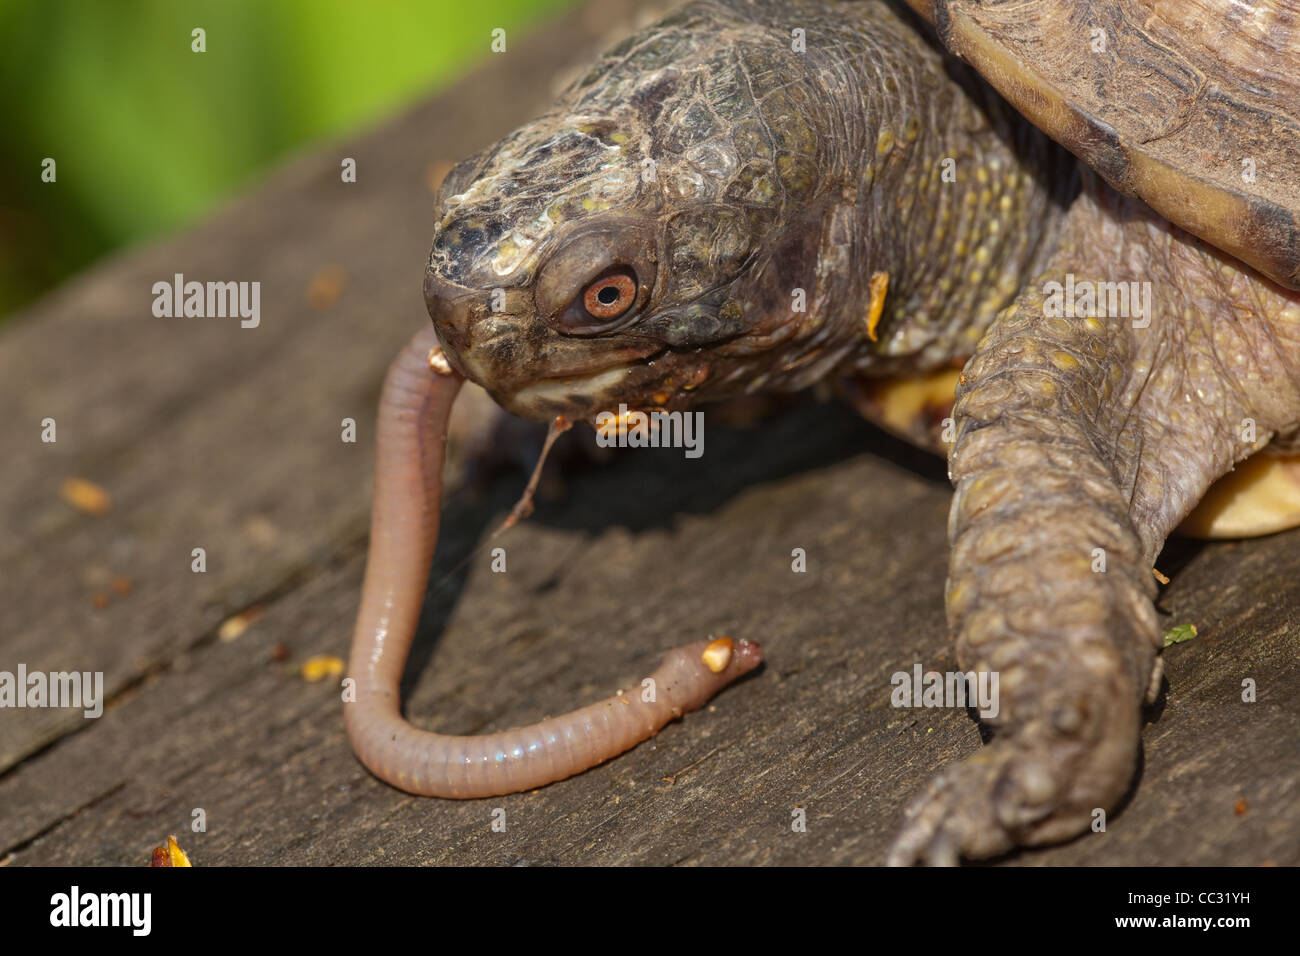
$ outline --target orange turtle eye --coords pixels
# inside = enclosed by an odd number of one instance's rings
[[[622,268],[602,276],[591,283],[583,294],[582,303],[589,316],[597,321],[609,321],[617,318],[626,312],[636,300],[637,287],[635,274],[629,269]]]

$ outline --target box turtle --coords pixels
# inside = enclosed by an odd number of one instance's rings
[[[758,662],[756,647],[708,645],[664,662],[659,705],[621,697],[480,745],[412,730],[398,714],[397,687],[436,540],[441,434],[461,376],[480,384],[507,411],[536,420],[591,421],[617,407],[673,413],[704,402],[830,382],[877,423],[947,456],[953,486],[946,607],[962,670],[999,675],[1000,701],[982,752],[936,777],[908,809],[889,862],[953,863],[1075,837],[1119,803],[1136,773],[1144,702],[1162,686],[1154,559],[1176,527],[1217,536],[1261,534],[1300,523],[1300,468],[1289,458],[1300,421],[1300,25],[1300,0],[910,0],[910,4],[824,0],[697,0],[621,43],[569,87],[551,110],[450,171],[441,191],[424,289],[433,322],[395,363],[383,398],[371,557],[351,665],[358,695],[345,714],[356,753],[378,776],[413,792],[465,797],[518,789],[565,776],[629,747]]]

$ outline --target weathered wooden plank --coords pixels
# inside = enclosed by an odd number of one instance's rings
[[[511,570],[492,575],[484,555],[431,601],[409,711],[424,725],[458,733],[499,729],[624,686],[681,636],[724,630],[760,637],[770,652],[766,669],[641,748],[586,774],[533,793],[482,801],[450,802],[408,797],[370,779],[348,753],[333,686],[306,683],[269,657],[278,642],[294,653],[344,652],[361,573],[361,551],[345,551],[280,600],[238,641],[200,648],[118,706],[104,721],[26,763],[0,784],[6,835],[35,833],[52,808],[65,821],[17,854],[18,861],[129,863],[164,831],[182,829],[195,806],[207,810],[209,831],[185,837],[200,862],[731,863],[879,862],[905,797],[945,761],[975,752],[978,734],[964,713],[895,711],[889,704],[889,674],[918,660],[943,670],[951,660],[942,636],[943,521],[947,495],[941,481],[897,467],[881,455],[895,450],[838,410],[813,407],[752,432],[710,437],[718,447],[705,471],[664,454],[649,462],[636,453],[572,483],[570,499],[505,537]],[[1170,692],[1158,721],[1148,727],[1146,767],[1136,796],[1106,834],[1017,858],[1018,863],[1296,863],[1295,705],[1289,691],[1296,677],[1294,538],[1281,536],[1247,545],[1218,545],[1201,552],[1179,573],[1164,602],[1172,620],[1196,620],[1202,635],[1169,651]],[[511,502],[511,482],[500,482],[485,503],[452,502],[440,568],[467,552]],[[805,577],[789,573],[792,546],[807,547],[811,563]],[[1240,704],[1241,677],[1259,679],[1261,703]],[[808,808],[810,832],[790,833],[790,810]],[[507,832],[489,829],[494,807],[507,810]],[[877,449],[836,462],[843,448],[874,445]],[[96,781],[69,800],[69,781]],[[1262,604],[1256,587],[1280,597]]]
[[[0,667],[105,669],[116,700],[98,722],[34,711],[0,713],[0,853],[19,863],[141,864],[167,832],[177,832],[199,865],[229,863],[880,863],[905,801],[941,766],[979,749],[978,731],[964,712],[895,710],[888,703],[894,671],[951,667],[942,607],[948,489],[941,465],[883,437],[836,406],[808,403],[750,431],[711,426],[703,459],[639,450],[569,479],[569,495],[504,537],[509,572],[491,574],[485,553],[442,582],[505,513],[523,477],[499,479],[482,500],[465,493],[451,499],[420,640],[408,676],[408,711],[419,725],[454,733],[501,729],[596,698],[643,675],[669,645],[723,630],[764,641],[769,664],[648,744],[590,772],[532,793],[462,803],[409,797],[371,779],[349,753],[333,683],[305,683],[295,666],[311,653],[345,654],[361,581],[372,444],[338,442],[338,420],[351,415],[367,436],[384,364],[424,313],[418,286],[428,229],[427,167],[486,143],[538,107],[558,61],[586,57],[585,38],[608,29],[580,12],[547,28],[451,91],[367,135],[303,158],[202,227],[105,264],[0,333],[0,399],[10,411],[0,429],[7,478],[0,489]],[[1146,761],[1137,791],[1106,833],[1014,858],[1011,863],[1300,863],[1296,687],[1300,642],[1300,534],[1249,542],[1174,549],[1159,564],[1175,578],[1160,600],[1170,623],[1195,622],[1201,636],[1167,651],[1169,692],[1145,731]],[[263,326],[243,331],[217,320],[153,320],[149,286],[177,271],[196,277],[263,280]],[[113,511],[97,520],[68,510],[55,493],[67,473],[98,480],[114,494]],[[333,262],[349,275],[337,303],[322,312],[305,300],[312,277]],[[135,590],[94,611],[95,569],[132,578]],[[216,640],[216,624],[253,602],[266,613],[235,641]],[[363,176],[352,193],[337,182],[338,159],[355,155]],[[38,421],[58,418],[58,445],[39,445]],[[189,573],[192,546],[209,548],[207,576]],[[791,548],[808,550],[808,573],[791,573]],[[809,832],[790,832],[794,807],[807,808]],[[1259,682],[1259,703],[1240,702],[1245,677]],[[206,811],[208,832],[187,831],[195,807]],[[490,829],[492,808],[506,809],[506,832]]]

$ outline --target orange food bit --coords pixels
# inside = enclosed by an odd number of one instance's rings
[[[106,490],[94,483],[81,478],[71,477],[64,480],[60,487],[60,496],[70,505],[80,511],[96,516],[101,516],[109,511],[111,506],[111,498]]]
[[[306,298],[309,305],[317,311],[326,311],[338,301],[346,285],[347,279],[347,272],[341,265],[333,264],[319,269],[309,282],[306,292]]]
[[[721,673],[726,668],[730,661],[734,644],[730,637],[722,637],[711,642],[706,648],[702,655],[701,659],[713,674]]]
[[[218,628],[218,639],[222,642],[229,642],[235,640],[245,632],[251,624],[262,616],[264,610],[259,606],[253,606],[242,611],[225,620]]]
[[[429,350],[427,358],[427,363],[430,369],[441,376],[447,376],[452,374],[452,368],[441,347],[435,347]]]
[[[301,672],[304,679],[310,682],[316,682],[328,677],[336,677],[342,674],[344,669],[344,661],[336,655],[316,655],[305,661],[302,667]]]
[[[168,835],[166,847],[157,847],[152,852],[150,867],[192,867],[193,865],[173,835]]]
[[[889,281],[889,274],[885,272],[876,272],[871,276],[870,285],[871,300],[866,320],[868,337],[872,342],[877,341],[876,330],[882,313]]]

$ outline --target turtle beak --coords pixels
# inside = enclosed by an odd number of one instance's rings
[[[443,279],[430,270],[425,272],[424,293],[427,309],[444,352],[453,365],[463,376],[466,372],[458,358],[469,349],[473,299],[478,293]]]

